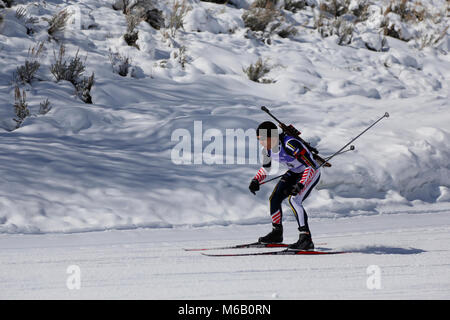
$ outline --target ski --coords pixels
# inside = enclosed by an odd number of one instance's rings
[[[242,244],[237,245],[220,247],[204,248],[185,248],[182,250],[187,251],[201,251],[216,250],[235,249],[256,248],[287,248],[289,244],[279,243],[265,243],[256,242],[252,243]],[[316,243],[316,245],[326,245],[326,243]]]
[[[200,251],[215,250],[232,249],[253,248],[285,248],[289,245],[288,244],[278,243],[265,243],[256,242],[252,243],[242,244],[237,245],[220,247],[208,248],[199,248],[183,249],[186,251]]]
[[[339,254],[350,253],[347,251],[330,251],[304,250],[300,250],[287,249],[280,251],[262,252],[252,253],[222,254],[214,254],[202,253],[202,255],[213,257],[247,256],[270,255],[320,255],[335,254]]]

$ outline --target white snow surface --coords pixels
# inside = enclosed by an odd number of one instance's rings
[[[287,19],[295,24],[299,32],[292,38],[272,36],[270,46],[247,33],[241,16],[247,6],[242,2],[240,8],[188,0],[190,8],[184,20],[184,29],[178,30],[172,39],[143,21],[139,26],[139,49],[125,45],[123,38],[127,23],[122,12],[113,10],[111,1],[75,1],[17,2],[15,7],[1,11],[4,18],[0,34],[0,158],[0,173],[3,183],[0,192],[0,233],[17,233],[76,232],[119,228],[220,225],[233,223],[247,224],[268,222],[267,199],[273,185],[265,185],[256,198],[248,193],[247,187],[259,164],[213,164],[175,165],[171,158],[171,150],[178,142],[171,139],[173,131],[182,127],[193,133],[194,121],[202,121],[203,130],[216,129],[225,135],[226,129],[254,129],[259,122],[269,118],[258,108],[265,104],[281,119],[298,127],[306,140],[311,141],[325,155],[330,155],[387,111],[391,115],[354,143],[357,151],[333,158],[333,169],[324,169],[318,191],[312,193],[308,205],[310,215],[316,217],[334,217],[417,211],[424,212],[450,209],[450,116],[448,100],[450,63],[444,46],[420,50],[410,43],[387,37],[388,49],[379,53],[358,45],[361,38],[348,46],[337,46],[335,37],[323,38],[303,21],[311,21],[313,13],[310,7],[294,14],[284,10]],[[95,84],[91,92],[94,104],[85,104],[77,97],[71,84],[64,81],[56,82],[48,70],[60,45],[54,40],[45,42],[46,54],[40,61],[42,65],[31,85],[23,85],[31,113],[19,129],[14,130],[14,87],[11,83],[13,72],[26,60],[28,49],[41,40],[47,40],[46,23],[43,19],[66,7],[74,13],[64,32],[57,37],[66,44],[68,57],[79,50],[82,57],[86,57],[86,76],[95,71]],[[267,77],[275,81],[272,85],[249,81],[242,70],[259,58],[268,61],[272,68]],[[130,57],[135,76],[122,77],[113,72],[108,56],[110,51]],[[26,8],[29,16],[39,17],[34,34],[28,36],[23,21],[16,18],[15,11],[20,7]],[[52,109],[47,115],[38,115],[39,103],[47,98],[51,101]],[[160,1],[157,6],[167,15],[170,11],[172,1]],[[378,16],[374,13],[372,19],[357,28],[368,31]],[[180,62],[181,47],[185,48],[184,69]]]

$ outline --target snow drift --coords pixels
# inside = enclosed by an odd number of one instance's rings
[[[265,185],[255,198],[246,188],[258,168],[258,164],[174,164],[170,154],[178,142],[171,137],[175,130],[184,129],[193,134],[195,121],[202,121],[204,131],[214,129],[226,136],[227,129],[252,129],[268,117],[258,108],[265,104],[281,119],[296,126],[325,156],[332,154],[384,113],[389,112],[390,116],[357,141],[355,151],[334,159],[332,168],[323,170],[321,182],[305,205],[311,218],[405,212],[450,210],[450,138],[448,32],[436,45],[420,48],[415,33],[442,29],[446,20],[430,24],[400,25],[412,37],[408,42],[380,34],[380,22],[388,2],[370,6],[370,18],[356,26],[352,40],[346,45],[338,45],[338,34],[323,38],[313,27],[315,7],[309,5],[295,13],[282,9],[285,18],[298,32],[285,39],[273,33],[267,41],[266,35],[249,32],[241,17],[253,1],[241,1],[232,6],[190,0],[182,25],[171,37],[168,27],[157,30],[144,21],[139,24],[137,47],[127,45],[123,36],[128,30],[124,12],[112,8],[113,1],[84,0],[71,3],[68,9],[73,13],[59,39],[48,41],[47,19],[64,8],[59,1],[22,3],[0,10],[3,20],[0,30],[0,174],[0,233],[74,232],[115,228],[166,227],[192,225],[269,223],[267,199],[273,185]],[[73,85],[66,81],[56,82],[49,70],[61,42],[66,44],[67,56],[74,56],[77,51],[85,58],[86,74],[95,73],[95,83],[91,91],[93,104],[85,104],[79,97]],[[41,65],[32,84],[19,84],[25,90],[30,114],[17,130],[15,121],[13,72],[28,58],[28,51],[39,41],[45,41],[46,54],[40,60]],[[243,70],[260,58],[271,67],[267,77],[272,83],[258,83],[249,80]],[[112,52],[130,58],[130,71],[125,78],[114,72],[110,57]],[[157,8],[166,17],[170,15],[174,1],[161,1]],[[51,102],[52,109],[45,115],[39,113],[40,103],[46,99]],[[39,18],[30,32],[24,19],[31,17]],[[445,5],[445,1],[435,1],[427,7],[432,11]],[[201,150],[192,150],[192,157],[198,156],[211,141],[204,140]],[[27,16],[19,19],[15,13],[19,7],[26,8]],[[291,218],[287,207],[284,218]]]

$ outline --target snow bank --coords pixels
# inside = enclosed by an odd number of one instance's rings
[[[174,37],[168,36],[167,29],[155,30],[143,21],[139,26],[139,49],[125,44],[126,21],[122,12],[112,9],[112,1],[85,0],[78,3],[75,11],[84,19],[73,19],[60,36],[67,45],[67,54],[73,56],[79,48],[81,56],[86,56],[86,76],[94,71],[96,82],[91,92],[93,104],[89,106],[79,99],[72,84],[63,81],[56,83],[49,70],[58,42],[46,42],[46,54],[34,81],[21,87],[26,91],[30,114],[19,129],[14,130],[14,87],[11,83],[13,72],[27,60],[28,49],[38,41],[47,39],[46,22],[42,20],[62,9],[61,2],[31,3],[26,6],[29,14],[40,18],[34,33],[29,36],[23,22],[14,15],[15,8],[3,10],[4,22],[0,34],[0,173],[3,183],[0,189],[0,232],[12,233],[71,232],[117,228],[155,227],[269,223],[267,199],[274,184],[266,184],[255,197],[247,191],[248,185],[259,165],[250,163],[248,155],[242,159],[235,155],[233,164],[174,164],[171,158],[173,148],[180,142],[171,138],[176,129],[186,129],[193,137],[195,122],[202,121],[202,135],[210,129],[226,138],[227,129],[251,130],[268,117],[258,109],[265,104],[281,119],[293,124],[326,156],[332,154],[387,111],[391,115],[355,143],[356,151],[334,158],[332,168],[323,170],[321,182],[305,205],[311,217],[335,217],[384,213],[437,211],[450,209],[450,142],[448,92],[449,59],[442,45],[419,50],[412,39],[409,43],[389,37],[384,44],[378,30],[382,7],[356,31],[355,41],[347,46],[339,46],[334,37],[322,38],[316,30],[301,26],[300,21],[313,21],[312,7],[294,13],[284,12],[289,21],[297,22],[298,33],[289,39],[273,35],[268,45],[245,30],[241,17],[248,5],[226,6],[189,0],[191,8],[184,17],[184,29],[177,30]],[[249,81],[243,70],[259,58],[266,60],[271,70],[267,76],[273,83],[265,84]],[[138,71],[123,77],[113,72],[109,57],[111,51],[130,58],[131,67]],[[46,115],[39,114],[39,103],[48,98],[53,106]],[[206,138],[199,150],[192,149],[188,156],[198,157],[213,140]],[[160,3],[158,9],[169,15],[172,2]],[[358,44],[359,40],[369,43],[371,48]],[[286,206],[285,218],[293,219]]]

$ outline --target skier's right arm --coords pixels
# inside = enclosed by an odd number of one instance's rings
[[[249,187],[250,191],[254,194],[259,190],[260,186],[259,186],[262,181],[264,181],[267,176],[267,171],[271,166],[271,160],[269,156],[264,151],[263,153],[263,165],[258,171],[252,180]]]

